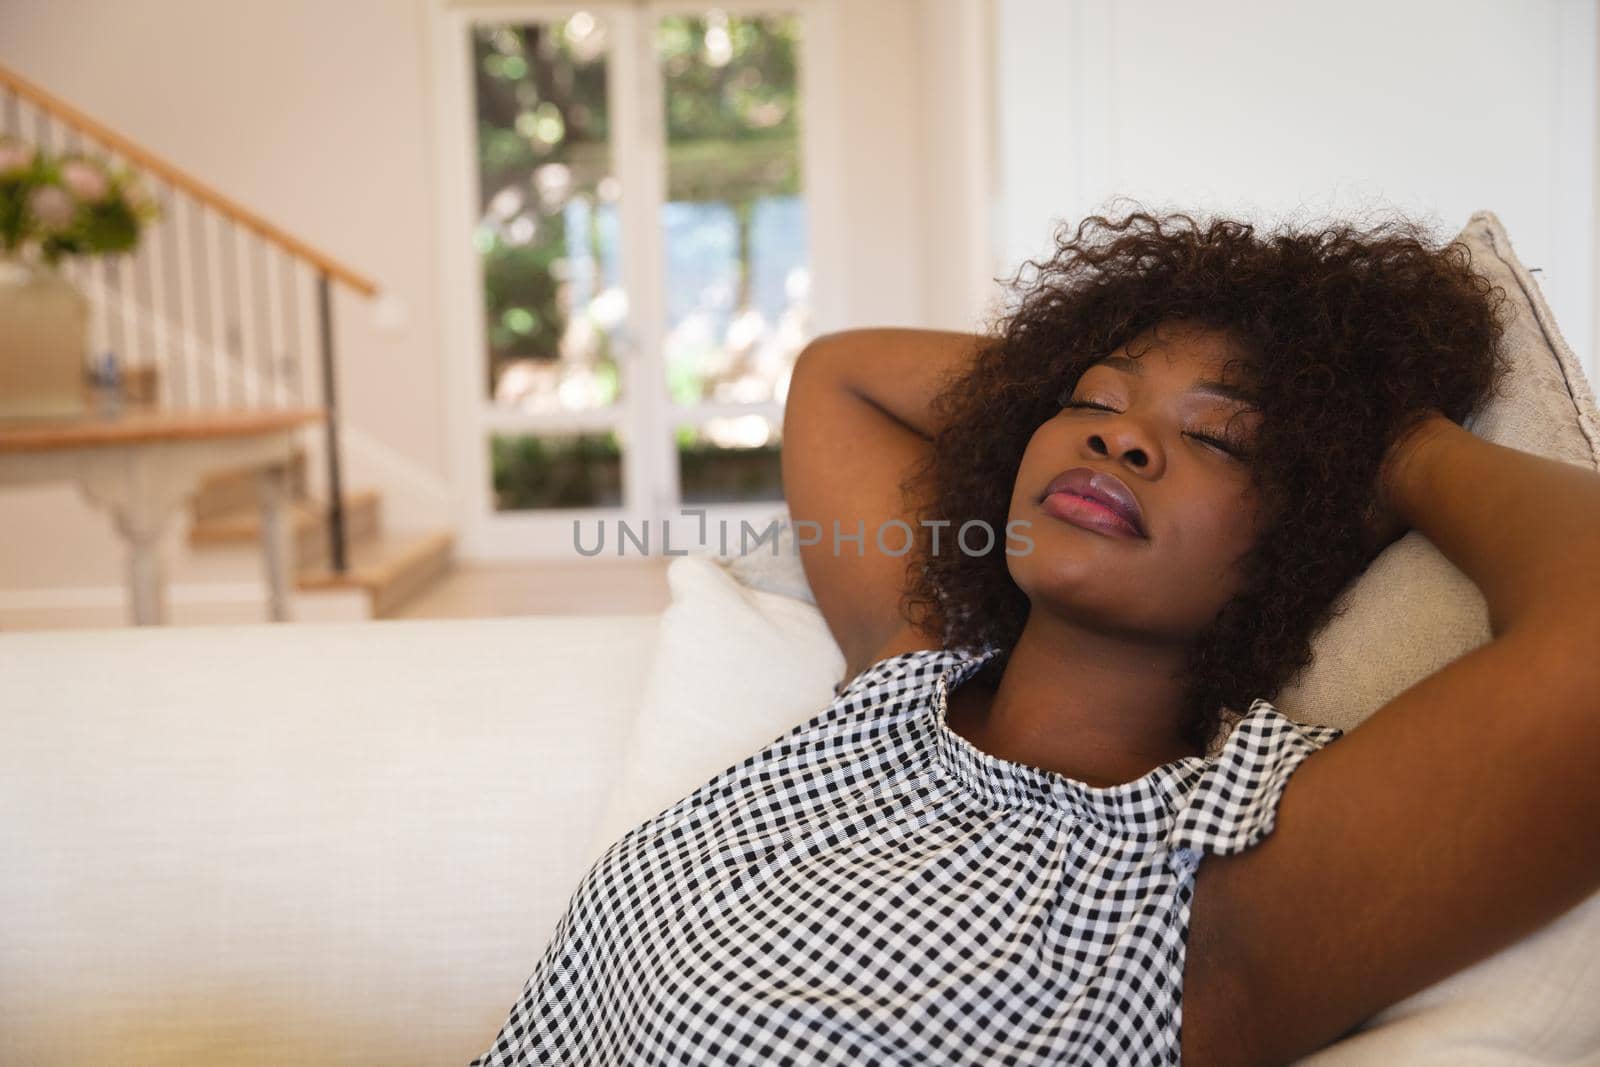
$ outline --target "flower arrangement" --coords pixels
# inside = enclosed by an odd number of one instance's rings
[[[0,251],[7,255],[25,257],[35,255],[53,268],[63,256],[127,252],[137,246],[141,226],[159,217],[159,209],[137,175],[124,166],[108,166],[80,154],[51,155],[12,137],[0,137]]]

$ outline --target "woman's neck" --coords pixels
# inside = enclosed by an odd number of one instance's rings
[[[998,685],[985,684],[981,673],[958,686],[951,696],[947,722],[958,733],[991,755],[1058,773],[1098,788],[1131,782],[1157,767],[1186,756],[1203,755],[1203,751],[1181,737],[1184,688],[1181,677],[1187,651],[1184,647],[1134,643],[1051,619],[1035,611],[1008,658]]]

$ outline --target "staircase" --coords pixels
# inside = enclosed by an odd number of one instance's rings
[[[379,490],[343,487],[339,394],[342,388],[380,383],[340,383],[334,343],[335,294],[349,301],[369,301],[379,293],[378,284],[12,71],[0,65],[0,132],[27,140],[44,154],[75,154],[139,174],[160,210],[159,219],[145,227],[134,250],[91,264],[68,259],[61,269],[89,301],[92,351],[113,352],[128,385],[125,402],[155,410],[194,412],[287,408],[320,411],[322,422],[306,431],[317,439],[320,494],[312,492],[304,443],[296,454],[291,481],[296,587],[305,598],[329,592],[362,594],[369,618],[388,616],[450,569],[455,538],[451,531],[385,532]],[[251,471],[218,469],[190,500],[189,550],[198,555],[259,545],[260,518]]]
[[[329,508],[310,494],[305,450],[299,450],[290,469],[292,540],[298,592],[309,595],[331,591],[357,591],[365,596],[368,618],[386,618],[449,572],[453,563],[454,535],[447,531],[393,533],[383,530],[381,492],[372,488],[348,490],[344,496],[344,530],[347,549],[346,567],[342,573],[331,568]],[[198,554],[209,548],[251,548],[260,541],[260,517],[250,470],[222,471],[207,478],[190,502],[189,547]]]

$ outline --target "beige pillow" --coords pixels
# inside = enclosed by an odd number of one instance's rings
[[[1415,530],[1388,547],[1338,601],[1339,614],[1316,636],[1313,663],[1273,701],[1287,715],[1302,721],[1352,728],[1405,689],[1491,638],[1485,602],[1473,583]],[[1505,290],[1516,313],[1504,338],[1512,366],[1498,396],[1465,427],[1485,440],[1600,471],[1600,413],[1580,364],[1561,335],[1534,278],[1516,257],[1503,226],[1493,212],[1481,211],[1473,215],[1459,237],[1471,250],[1474,268]]]

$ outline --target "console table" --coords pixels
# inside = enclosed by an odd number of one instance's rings
[[[158,543],[167,519],[196,491],[205,475],[219,469],[254,468],[262,511],[261,538],[271,620],[288,619],[288,592],[293,556],[288,518],[289,470],[300,427],[324,418],[316,409],[175,411],[129,409],[114,415],[56,419],[0,420],[0,485],[60,481],[75,481],[87,500],[108,512],[128,550],[127,575],[131,621],[140,626],[166,621],[164,578]]]

